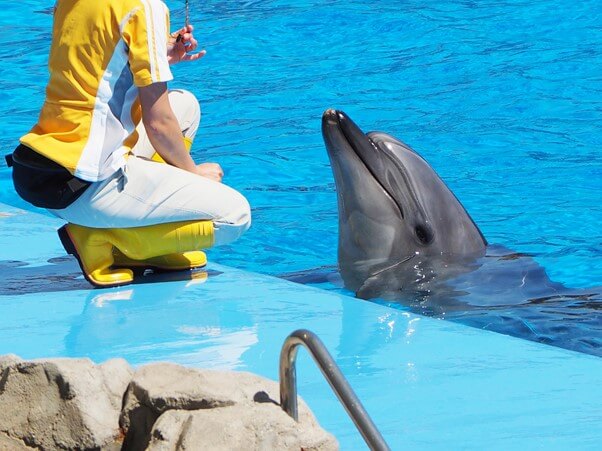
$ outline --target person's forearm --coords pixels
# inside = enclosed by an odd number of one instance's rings
[[[139,95],[142,112],[142,119],[150,141],[156,152],[169,164],[188,171],[196,173],[197,169],[195,164],[185,147],[180,127],[169,103],[167,85],[163,81],[139,88]]]
[[[158,154],[168,163],[179,168],[192,172],[196,172],[196,165],[185,147],[180,128],[177,120],[174,115],[165,114],[164,116],[143,122],[146,129],[150,142]]]

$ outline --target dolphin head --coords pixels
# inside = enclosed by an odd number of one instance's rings
[[[339,235],[338,258],[341,275],[347,288],[357,291],[370,278],[379,273],[402,269],[400,265],[420,271],[425,262],[435,259],[444,262],[483,256],[487,243],[481,232],[459,201],[424,159],[402,142],[385,133],[373,132],[366,134],[343,112],[330,109],[324,112],[322,120],[322,133],[331,163],[336,185],[339,211]],[[408,277],[415,279],[415,274]]]

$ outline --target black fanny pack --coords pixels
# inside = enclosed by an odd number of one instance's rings
[[[15,188],[20,197],[37,207],[53,209],[62,209],[67,207],[83,194],[91,183],[75,177],[64,167],[21,144],[15,150],[11,155],[6,156],[7,165],[13,168],[12,177]]]

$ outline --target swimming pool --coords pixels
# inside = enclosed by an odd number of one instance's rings
[[[553,280],[572,287],[592,287],[602,285],[602,214],[601,199],[602,161],[599,150],[602,140],[602,53],[600,42],[602,7],[596,2],[458,2],[262,1],[228,2],[191,0],[191,18],[209,54],[197,64],[175,68],[176,86],[191,90],[201,99],[203,118],[194,150],[196,158],[219,161],[226,170],[226,181],[247,195],[253,207],[254,226],[236,245],[210,251],[210,260],[253,272],[274,275],[336,265],[337,211],[334,183],[319,129],[321,112],[330,106],[344,110],[363,128],[387,131],[409,143],[427,159],[457,195],[490,242],[532,255]],[[9,151],[33,123],[43,99],[52,10],[43,0],[25,0],[4,4],[0,16],[0,56],[2,60],[0,83],[0,112],[4,121],[0,134],[0,148]],[[602,336],[599,302],[553,312],[553,320],[561,325],[571,317],[580,333],[592,338],[590,345],[581,350],[599,355]],[[27,208],[12,191],[7,167],[0,167],[0,202]],[[173,24],[184,21],[183,2],[170,1]]]
[[[226,170],[226,181],[247,195],[253,207],[254,227],[237,245],[212,251],[210,257],[215,261],[266,274],[275,275],[336,264],[337,210],[333,179],[319,129],[321,112],[330,106],[344,110],[365,130],[381,129],[409,143],[426,158],[457,195],[490,242],[533,255],[552,279],[571,287],[598,287],[602,280],[602,210],[601,203],[602,81],[598,70],[602,62],[599,38],[602,9],[595,1],[571,5],[557,0],[534,5],[528,2],[377,2],[302,1],[193,2],[190,15],[208,55],[197,64],[176,66],[174,85],[192,90],[202,101],[203,117],[200,134],[194,148],[196,158],[219,161]],[[0,13],[2,70],[0,104],[4,125],[0,133],[0,148],[9,150],[34,121],[43,98],[52,11],[46,2],[28,0],[5,5]],[[571,310],[586,319],[577,326],[594,341],[579,350],[600,353],[602,331],[598,303]],[[25,207],[12,191],[5,166],[0,169],[0,201]],[[169,1],[174,25],[184,21],[183,2]],[[21,29],[28,22],[32,10],[34,19],[25,36]],[[560,310],[553,320],[567,319]]]

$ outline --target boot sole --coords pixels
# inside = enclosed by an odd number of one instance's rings
[[[207,264],[199,265],[195,266],[175,267],[167,267],[148,265],[122,264],[115,264],[111,267],[118,268],[126,268],[132,270],[135,274],[138,272],[143,273],[147,270],[160,273],[170,272],[174,272],[189,271],[198,269],[203,268],[207,266]]]
[[[132,283],[132,281],[123,282],[119,283],[99,283],[89,277],[81,260],[77,251],[77,249],[67,230],[67,225],[60,227],[57,232],[62,245],[67,253],[75,257],[79,265],[81,270],[84,277],[89,283],[95,287],[99,287],[104,288],[120,286],[125,285]]]
[[[126,268],[132,270],[136,274],[143,274],[147,270],[159,273],[189,271],[204,268],[208,265],[206,260],[204,264],[192,265],[170,266],[154,265],[141,260],[137,261],[132,259],[132,260],[125,262],[118,262],[117,260],[122,257],[115,257],[115,263],[111,266],[114,268]]]

